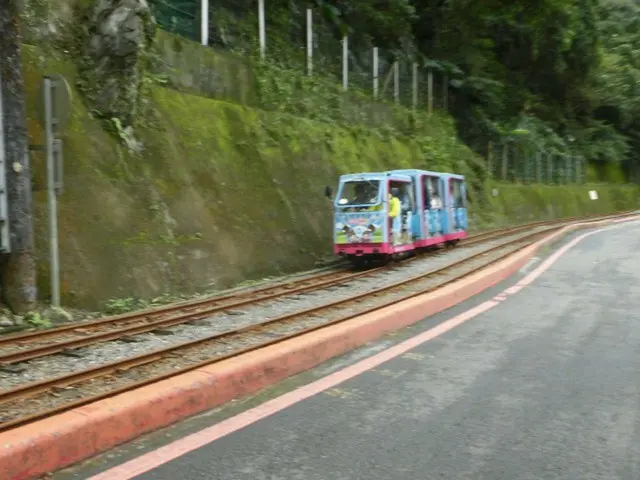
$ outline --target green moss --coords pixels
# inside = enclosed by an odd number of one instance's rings
[[[494,198],[487,193],[494,186],[485,184],[483,161],[457,140],[451,119],[437,114],[427,123],[420,119],[420,134],[408,135],[400,129],[371,129],[355,122],[348,126],[297,117],[285,112],[268,112],[150,84],[148,103],[134,133],[145,147],[140,155],[129,153],[114,136],[107,134],[87,110],[76,92],[70,123],[65,138],[65,192],[60,198],[60,241],[64,305],[92,308],[110,298],[147,298],[164,294],[190,293],[204,287],[222,287],[242,281],[310,267],[331,254],[331,206],[323,195],[324,185],[334,185],[340,173],[410,167],[456,171],[466,174],[472,187],[471,215],[476,227],[635,207],[638,201],[638,190],[623,186],[597,186],[601,200],[592,203],[587,196],[588,187],[527,187],[497,184],[500,194]],[[31,144],[42,144],[42,131],[36,119],[42,72],[63,73],[73,85],[76,72],[66,56],[43,55],[34,47],[25,47],[24,54]],[[46,296],[48,287],[44,161],[41,154],[33,154],[39,277],[41,291]]]
[[[495,183],[489,185],[488,192],[495,188],[498,194],[495,198],[487,193],[485,202],[486,208],[477,207],[472,210],[476,228],[488,228],[497,227],[513,223],[521,223],[540,220],[596,214],[604,214],[629,209],[640,208],[640,189],[631,185],[597,185],[589,184],[585,185],[545,186],[541,185],[531,186]],[[591,200],[589,196],[589,190],[596,190],[598,194],[598,200]]]
[[[153,64],[153,73],[167,79],[170,85],[182,91],[196,94],[200,94],[216,99],[229,100],[254,107],[257,103],[255,85],[256,81],[254,73],[249,62],[241,57],[228,52],[204,47],[196,42],[174,35],[162,30],[158,30],[155,38],[153,50],[156,60]]]

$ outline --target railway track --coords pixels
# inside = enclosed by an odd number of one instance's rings
[[[0,392],[0,431],[4,431],[57,413],[198,368],[202,366],[251,351],[371,312],[402,300],[428,292],[473,273],[529,245],[538,238],[562,227],[563,223],[509,240],[464,258],[454,263],[409,277],[399,282],[374,288],[362,293],[318,306],[292,312],[239,328],[234,328],[194,340],[173,345],[109,363],[95,366],[63,375],[25,384]],[[203,314],[192,315],[192,320],[197,321]]]
[[[337,270],[322,273],[312,277],[259,288],[244,292],[230,294],[128,314],[104,318],[86,322],[69,324],[51,329],[0,337],[0,367],[6,371],[11,372],[10,366],[16,364],[50,355],[59,354],[74,356],[82,348],[101,343],[118,340],[133,341],[135,336],[145,333],[157,333],[161,335],[169,328],[179,325],[191,325],[205,317],[223,312],[233,315],[237,308],[290,296],[298,295],[349,283],[361,278],[368,277],[391,267],[385,266],[356,272]],[[463,242],[462,247],[469,247],[542,226],[549,226],[568,223],[566,220],[547,222],[539,222],[485,232],[471,236]]]
[[[246,292],[236,293],[122,315],[103,318],[86,322],[69,324],[46,330],[11,335],[0,337],[0,366],[6,369],[10,365],[54,354],[62,354],[73,355],[77,349],[103,342],[118,340],[126,341],[129,337],[149,332],[159,332],[163,329],[178,325],[191,323],[205,315],[212,315],[222,312],[231,312],[240,307],[344,284],[357,279],[371,276],[389,267],[382,266],[358,272],[337,270],[322,273],[313,277],[254,289]],[[514,233],[534,227],[521,226],[516,228],[502,229],[471,236],[463,243],[462,247],[468,247],[503,236],[505,232]]]
[[[631,211],[622,212],[614,215],[610,214],[601,214],[584,217],[569,217],[562,219],[540,221],[511,226],[498,229],[480,232],[469,238],[476,242],[480,242],[492,238],[496,238],[499,236],[516,233],[523,231],[529,230],[536,227],[562,225],[582,221],[597,221],[611,217],[620,218],[627,216],[632,216],[637,214],[637,210],[629,210]],[[465,239],[465,245],[468,245],[467,241]]]
[[[391,267],[383,266],[357,272],[345,271],[332,271],[311,278],[282,285],[269,286],[243,293],[222,296],[182,305],[175,305],[148,311],[113,317],[108,317],[88,322],[64,325],[53,329],[0,337],[0,366],[5,369],[10,365],[58,353],[72,355],[78,349],[103,342],[118,340],[128,341],[130,337],[144,333],[162,333],[162,330],[176,325],[189,324],[217,313],[227,313],[233,315],[237,308],[286,297],[342,285],[358,279],[371,276],[380,271]]]
[[[173,326],[190,322],[203,316],[225,311],[230,312],[237,308],[247,305],[345,283],[361,277],[369,276],[379,269],[369,271],[357,272],[329,272],[310,279],[281,285],[266,287],[238,295],[230,295],[204,300],[181,306],[171,306],[150,312],[141,312],[125,316],[109,317],[77,325],[71,324],[48,330],[31,332],[9,338],[0,338],[0,364],[5,366],[57,353],[71,353],[76,349],[102,342],[126,338],[138,334],[155,331]],[[44,339],[54,339],[59,341],[39,345]],[[21,347],[35,345],[23,351]],[[7,352],[7,346],[12,347],[14,351]]]
[[[212,314],[250,304],[345,283],[356,279],[373,275],[386,267],[378,267],[359,272],[345,271],[334,269],[309,277],[233,293],[186,302],[83,322],[76,322],[45,330],[0,336],[0,365],[15,363],[46,355],[68,351],[102,341],[107,341],[188,322],[194,315],[205,314]],[[468,247],[484,242],[539,227],[570,223],[581,218],[577,217],[568,219],[536,222],[478,233],[470,236],[462,242],[461,247]],[[52,339],[62,340],[49,345],[41,345],[42,341]],[[38,346],[39,354],[36,350],[22,351],[30,345]],[[609,215],[599,215],[589,218],[595,221]]]
[[[0,368],[6,372],[12,372],[11,365],[55,354],[82,357],[78,353],[79,349],[105,342],[120,340],[126,342],[134,342],[137,335],[147,333],[168,334],[167,329],[175,326],[186,325],[193,325],[205,317],[223,313],[233,315],[239,307],[267,302],[271,300],[318,291],[340,285],[345,285],[358,279],[371,276],[389,266],[357,272],[339,270],[326,272],[312,277],[268,286],[243,292],[230,294],[128,314],[104,318],[87,322],[70,324],[47,330],[0,337]],[[469,237],[462,245],[468,247],[538,227],[564,224],[573,219],[533,223],[486,232]],[[597,216],[591,220],[599,219],[604,216]]]

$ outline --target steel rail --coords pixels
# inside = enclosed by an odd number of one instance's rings
[[[232,294],[207,299],[188,304],[176,304],[151,310],[147,310],[85,322],[76,322],[45,330],[35,331],[0,337],[0,347],[9,344],[22,345],[29,342],[36,341],[69,333],[78,333],[87,334],[85,329],[141,322],[141,326],[152,324],[151,320],[178,312],[178,318],[186,319],[195,313],[201,313],[197,308],[204,308],[208,312],[213,313],[273,299],[283,296],[306,292],[318,288],[324,288],[333,284],[339,284],[372,274],[383,267],[359,272],[349,272],[344,274],[334,271],[309,279],[289,282],[283,285],[269,286],[237,295]],[[16,362],[0,354],[0,362]],[[228,303],[219,304],[232,300]]]

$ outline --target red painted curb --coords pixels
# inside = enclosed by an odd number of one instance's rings
[[[151,431],[161,428],[239,397],[250,394],[376,339],[385,334],[405,327],[466,300],[499,283],[517,271],[528,262],[538,249],[572,230],[612,223],[610,219],[601,222],[568,226],[494,265],[438,290],[315,332],[233,358],[129,392],[0,434],[0,478],[10,480],[31,479],[78,462]]]

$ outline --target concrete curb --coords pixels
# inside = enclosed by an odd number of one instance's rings
[[[363,345],[385,334],[413,324],[470,298],[499,283],[515,273],[527,263],[541,247],[548,245],[574,230],[622,222],[619,220],[606,220],[599,222],[574,224],[544,238],[534,244],[483,270],[435,291],[315,332],[233,358],[129,392],[0,434],[0,478],[10,480],[31,479],[73,464],[142,435],[261,389]],[[639,220],[639,216],[624,219],[624,221]]]

